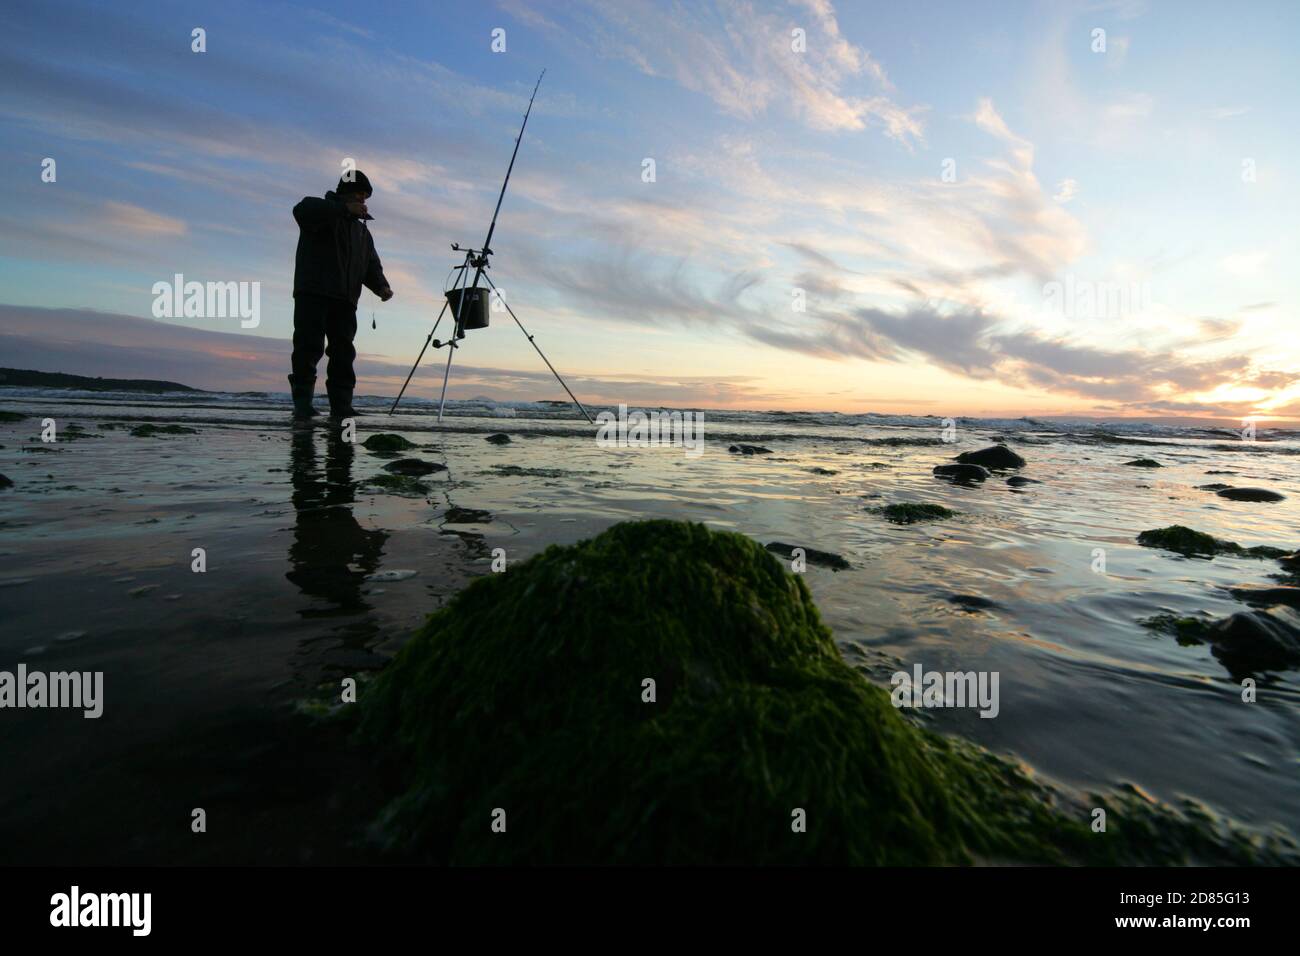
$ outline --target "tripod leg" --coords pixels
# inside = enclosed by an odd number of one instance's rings
[[[498,292],[498,297],[505,306],[507,311],[562,386],[571,399],[580,410],[589,423],[595,424],[591,417],[585,408],[572,392],[536,343],[533,337],[522,324],[515,314],[510,306]],[[490,276],[485,273],[484,276],[494,293],[498,291]]]
[[[448,302],[444,300],[443,306],[412,369],[389,410],[390,417],[394,412],[413,376],[415,370],[420,363],[445,312],[448,307]]]
[[[451,363],[454,352],[457,347],[454,337],[448,345],[448,359],[445,368],[444,377],[437,421],[441,423],[443,419],[443,410],[445,403],[446,393]]]

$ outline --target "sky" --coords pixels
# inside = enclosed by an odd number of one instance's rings
[[[220,390],[287,390],[297,200],[331,189],[349,158],[373,181],[370,228],[396,296],[386,304],[364,291],[358,310],[359,392],[394,395],[425,339],[461,245],[481,244],[531,89],[546,68],[493,242],[492,280],[581,399],[617,404],[990,416],[1300,418],[1300,336],[1296,336],[1300,203],[1289,165],[1300,152],[1300,4],[1285,2],[933,2],[514,0],[480,3],[81,3],[8,1],[0,45],[0,156],[10,173],[0,214],[0,366],[176,381]],[[509,400],[565,398],[523,334],[500,311],[456,353],[449,395]],[[179,273],[188,281],[260,283],[259,325],[244,329],[238,317],[154,318],[155,284]],[[416,371],[415,394],[437,396],[443,352]]]

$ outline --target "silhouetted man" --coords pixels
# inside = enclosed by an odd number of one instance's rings
[[[311,404],[318,362],[324,353],[328,355],[326,385],[332,418],[341,419],[357,414],[351,405],[355,379],[353,364],[355,358],[356,308],[363,284],[384,301],[393,297],[365,221],[371,219],[365,202],[373,192],[367,177],[357,169],[340,180],[335,190],[326,193],[324,198],[306,197],[295,206],[292,212],[300,228],[294,280],[294,327],[291,383],[295,418],[305,420],[317,415]]]

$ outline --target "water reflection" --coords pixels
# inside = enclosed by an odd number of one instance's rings
[[[297,514],[288,555],[292,568],[285,576],[305,594],[326,603],[323,607],[318,601],[298,612],[305,617],[359,612],[370,608],[361,591],[366,577],[377,569],[387,533],[363,528],[353,514],[356,486],[351,474],[355,450],[353,443],[342,441],[336,430],[294,429],[291,446],[292,503]],[[317,466],[316,440],[323,433],[325,456],[323,472]]]

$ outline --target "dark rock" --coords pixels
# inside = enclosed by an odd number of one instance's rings
[[[502,445],[512,443],[512,439],[509,435],[502,433],[497,433],[486,437],[485,440],[490,443],[497,445]]]
[[[933,474],[938,477],[954,481],[955,483],[966,484],[985,481],[990,476],[990,472],[984,467],[974,464],[955,464],[953,465],[942,465],[933,467]]]
[[[729,447],[729,452],[747,455],[762,454],[772,454],[771,450],[761,446],[746,444],[734,444]]]
[[[1148,468],[1158,468],[1163,467],[1160,463],[1152,459],[1147,458],[1143,458],[1121,463],[1126,466]]]
[[[850,569],[852,565],[840,555],[798,545],[792,545],[781,542],[772,542],[765,546],[767,550],[784,556],[788,558],[793,557],[794,547],[802,547],[807,563],[831,568],[836,571]]]
[[[1250,604],[1261,606],[1285,605],[1293,608],[1300,609],[1300,587],[1285,585],[1277,586],[1246,586],[1230,588],[1230,593],[1236,598]]]
[[[826,476],[832,476],[838,474],[838,471],[819,467],[813,467],[809,469],[811,473]]]
[[[1214,654],[1234,676],[1266,670],[1287,670],[1300,665],[1300,630],[1267,612],[1251,611],[1236,613],[1214,624],[1206,633]]]
[[[0,489],[6,489],[14,487],[14,482],[6,476],[0,474]]]
[[[967,611],[988,610],[994,609],[999,606],[991,600],[978,595],[960,594],[953,594],[946,598],[947,602],[954,604]]]
[[[1285,496],[1277,492],[1260,488],[1234,488],[1225,489],[1218,492],[1218,496],[1229,500],[1251,502],[1275,502],[1284,500]]]
[[[1013,487],[1018,487],[1030,484],[1041,483],[1040,481],[1022,476],[1012,476],[1006,480],[1006,484]]]
[[[476,524],[492,522],[492,515],[487,510],[464,508],[453,506],[443,516],[444,522],[455,524]]]
[[[1024,467],[1027,461],[1004,445],[994,445],[987,448],[971,452],[965,452],[958,455],[955,460],[963,464],[981,466],[988,469],[999,470]]]
[[[397,459],[384,466],[385,470],[399,475],[412,476],[422,476],[446,470],[446,466],[441,464],[428,462],[413,458]]]
[[[1223,483],[1212,483],[1201,486],[1197,486],[1199,490],[1204,490],[1219,491],[1233,487]]]

